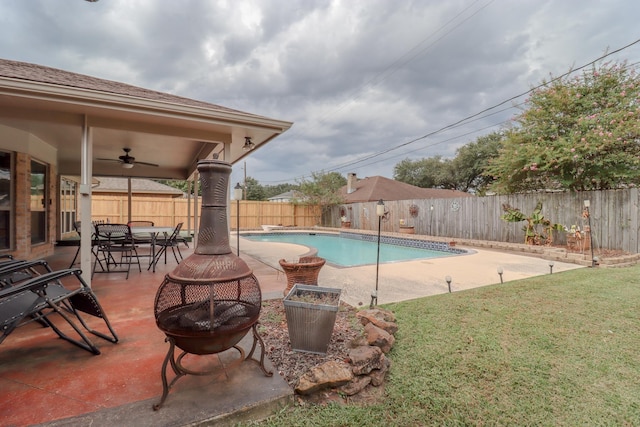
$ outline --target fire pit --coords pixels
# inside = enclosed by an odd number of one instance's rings
[[[216,354],[233,348],[239,352],[238,364],[245,360],[252,360],[258,363],[265,375],[273,375],[264,366],[264,343],[256,330],[261,306],[261,292],[258,280],[246,263],[231,251],[227,218],[227,189],[231,166],[227,163],[216,160],[199,161],[198,168],[201,178],[202,197],[201,222],[196,247],[193,254],[185,259],[170,273],[166,275],[157,292],[154,307],[157,327],[165,333],[169,348],[162,367],[163,394],[160,402],[153,407],[157,410],[161,407],[174,383],[184,375],[208,375],[217,371],[195,371],[185,367],[181,361],[187,354],[202,355]],[[253,334],[253,344],[248,356],[238,344],[250,330]],[[167,373],[169,362],[176,377],[169,383]],[[252,358],[258,344],[260,348],[260,360]],[[182,350],[179,356],[175,356],[175,347]]]

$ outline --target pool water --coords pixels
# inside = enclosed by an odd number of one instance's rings
[[[272,234],[254,234],[242,235],[247,239],[260,242],[268,242],[291,243],[317,249],[319,256],[326,259],[330,263],[344,267],[351,267],[372,264],[376,264],[377,252],[377,242],[371,242],[342,237],[338,235],[301,233],[274,233]],[[401,246],[384,243],[380,243],[380,262],[383,263],[443,257],[455,255],[454,253],[441,251]]]

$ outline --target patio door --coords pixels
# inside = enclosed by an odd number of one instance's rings
[[[78,183],[65,178],[61,178],[60,183],[60,232],[62,236],[75,230],[73,225],[77,217],[77,208],[78,204],[77,195],[77,191]]]

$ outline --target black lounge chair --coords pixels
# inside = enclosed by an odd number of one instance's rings
[[[18,327],[36,321],[50,328],[60,337],[94,354],[101,354],[99,350],[82,330],[82,328],[89,332],[112,343],[117,343],[118,339],[95,295],[82,278],[80,269],[66,269],[58,271],[48,271],[42,274],[37,273],[36,269],[40,267],[51,270],[44,260],[27,262],[22,265],[15,265],[12,271],[5,269],[0,274],[4,278],[20,272],[34,276],[19,280],[0,290],[0,344]],[[109,334],[90,328],[82,316],[81,312],[101,319],[105,322]],[[67,322],[78,335],[79,339],[71,338],[54,324],[54,319],[61,319]],[[75,321],[76,319],[82,327],[78,326]]]

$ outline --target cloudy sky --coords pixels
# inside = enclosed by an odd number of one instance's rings
[[[481,112],[525,92],[551,75],[557,76],[640,39],[637,23],[640,7],[638,0],[251,0],[97,0],[1,0],[0,5],[0,57],[39,64],[193,98],[295,123],[289,131],[245,159],[247,174],[265,185],[294,182],[316,171],[356,172],[360,177],[379,175],[393,177],[393,166],[402,160],[436,156],[453,157],[457,148],[508,123],[525,95],[477,116]],[[640,62],[640,42],[608,57],[614,61]],[[243,163],[234,166],[232,182],[242,180]]]

